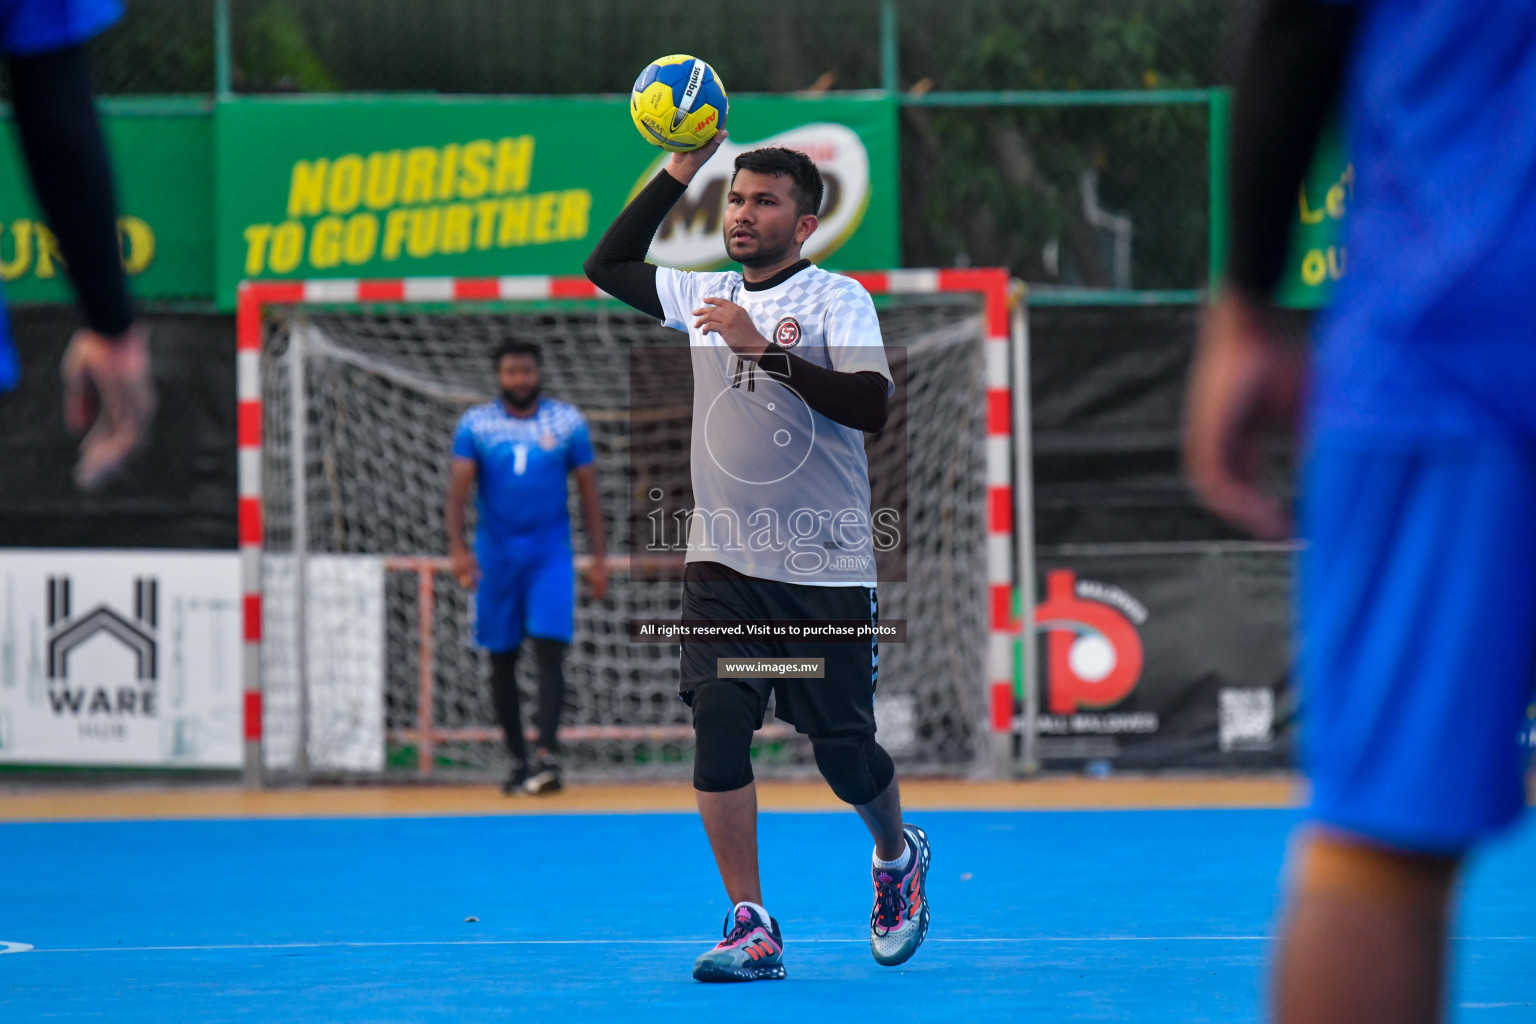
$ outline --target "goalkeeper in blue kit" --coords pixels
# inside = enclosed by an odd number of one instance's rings
[[[540,352],[535,345],[513,341],[502,344],[492,356],[499,392],[496,400],[469,409],[461,418],[453,439],[450,481],[445,514],[452,572],[462,585],[475,588],[475,643],[490,652],[493,702],[513,764],[504,788],[507,793],[549,794],[563,787],[558,761],[558,727],[565,700],[564,656],[574,632],[574,571],[567,478],[575,477],[584,509],[592,553],[586,578],[593,598],[601,600],[607,593],[604,520],[599,501],[588,424],[576,407],[540,394]],[[538,741],[532,761],[527,754],[515,669],[525,637],[532,648],[539,679]],[[478,488],[478,517],[474,554],[466,543],[466,506],[471,488]]]

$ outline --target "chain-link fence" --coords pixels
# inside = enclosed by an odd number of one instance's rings
[[[1224,83],[1228,45],[1234,45],[1249,3],[1228,0],[904,0],[899,5],[901,89],[926,88],[945,91],[1163,89],[1213,86]]]
[[[153,95],[194,93],[211,94],[216,88],[217,47],[215,29],[216,0],[134,0],[128,4],[126,16],[92,43],[92,62],[98,92],[105,95]]]
[[[558,3],[510,3],[498,0],[232,0],[233,84],[238,91],[425,91],[449,93],[574,94],[628,92],[637,73],[658,55],[680,51],[707,55],[731,91],[789,91],[807,89],[829,74],[822,88],[857,89],[879,87],[879,5],[865,0],[783,0],[774,4],[750,5],[724,0],[657,0],[646,5],[603,0],[564,0]]]
[[[896,88],[902,97],[902,263],[909,266],[1002,265],[1035,286],[1125,291],[1174,290],[1189,298],[1209,275],[1211,115],[1204,92],[1231,80],[1256,0],[786,0],[770,5],[742,5],[726,0],[659,0],[642,6],[613,0],[566,0],[552,4],[469,0],[137,0],[123,21],[96,41],[94,57],[99,89],[106,94],[212,93],[222,85],[237,94],[371,91],[506,94],[584,94],[624,92],[638,69],[658,55],[680,49],[706,55],[734,93]],[[1084,105],[1102,90],[1116,90],[1126,102],[1115,106]]]
[[[636,72],[657,55],[681,49],[708,56],[736,92],[881,88],[885,62],[897,58],[896,88],[949,90],[1158,89],[1214,86],[1228,81],[1253,0],[891,0],[896,53],[882,53],[884,5],[876,0],[782,0],[770,5],[745,5],[726,0],[656,0],[642,5],[613,0],[569,0],[544,4],[480,0],[134,0],[125,19],[97,41],[95,58],[100,89],[109,94],[212,92],[220,59],[228,61],[231,85],[236,92],[421,91],[449,93],[573,94],[626,91]],[[220,54],[215,25],[221,3],[230,15],[227,52]]]
[[[903,260],[914,266],[1004,266],[1033,286],[1127,290],[1173,290],[1197,288],[1206,276],[1209,238],[1208,105],[1201,102],[1178,105],[948,108],[903,107],[901,128]]]

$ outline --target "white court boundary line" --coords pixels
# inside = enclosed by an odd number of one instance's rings
[[[262,950],[338,948],[371,948],[453,946],[566,946],[611,945],[612,939],[469,939],[465,940],[398,940],[307,942],[261,944],[234,944],[37,948],[24,943],[12,944],[26,947],[7,952],[67,953]],[[1068,942],[1242,941],[1268,941],[1270,937],[1261,935],[1237,936],[1127,936],[1081,937],[927,938],[926,943],[957,944]],[[865,937],[850,938],[795,938],[794,944],[868,944]],[[699,938],[647,939],[651,945],[694,945],[708,940]]]
[[[157,952],[355,948],[491,946],[578,946],[611,944],[611,939],[469,939],[465,940],[405,940],[306,942],[259,944],[231,944],[38,948],[26,943],[0,941],[0,953],[66,953]],[[1268,942],[1274,937],[1266,935],[1193,935],[1189,936],[1038,936],[1034,937],[928,938],[926,943],[963,945],[984,944],[1062,943],[1186,942]],[[867,938],[795,938],[794,944],[865,944]],[[1455,936],[1452,941],[1502,941],[1525,942],[1536,940],[1534,936]],[[646,940],[652,945],[693,945],[705,940],[694,938]]]

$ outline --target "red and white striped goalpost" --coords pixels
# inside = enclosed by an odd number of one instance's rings
[[[1020,628],[1033,620],[1033,520],[1028,407],[1028,338],[1022,288],[1012,294],[1008,273],[1000,268],[910,269],[848,273],[873,295],[974,294],[983,299],[986,400],[987,598],[989,646],[986,658],[989,756],[996,773],[1012,774],[1015,716],[1015,644],[1023,643],[1025,768],[1033,768],[1034,630]],[[268,307],[365,303],[596,300],[609,298],[583,276],[520,276],[492,278],[329,279],[301,281],[246,281],[239,286],[237,312],[238,472],[238,523],[243,601],[244,782],[254,788],[262,784],[263,711],[260,667],[264,525],[261,363],[264,314]],[[385,560],[391,568],[417,572],[420,595],[420,723],[404,737],[417,741],[424,773],[430,773],[432,745],[440,740],[470,737],[432,726],[432,574],[447,569],[447,559],[403,557]],[[500,736],[493,730],[472,730],[478,739]],[[1016,593],[1014,579],[1027,582]]]

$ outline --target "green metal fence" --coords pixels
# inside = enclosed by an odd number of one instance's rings
[[[1123,303],[1193,302],[1221,265],[1226,145],[1225,72],[1249,4],[1242,0],[782,0],[772,5],[743,5],[731,0],[563,0],[556,4],[488,0],[135,0],[123,22],[93,44],[99,90],[127,104],[129,97],[305,92],[621,93],[644,62],[678,47],[711,57],[734,93],[880,89],[898,95],[902,110],[902,253],[906,265],[1005,265],[1031,284],[1036,303]]]

